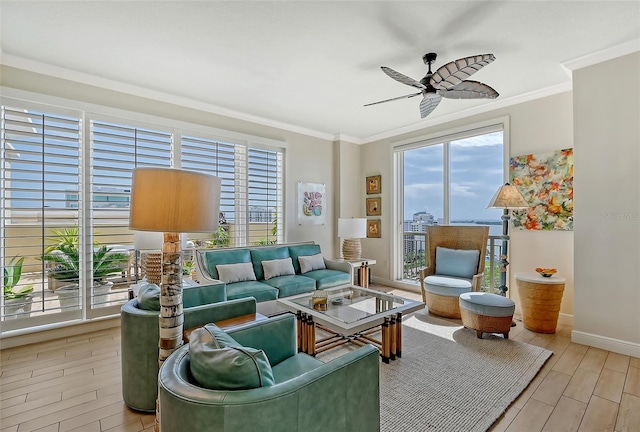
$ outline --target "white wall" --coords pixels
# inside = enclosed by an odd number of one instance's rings
[[[574,341],[640,357],[640,91],[640,53],[635,53],[573,72],[573,87],[575,150],[575,281],[576,287],[575,304]]]
[[[360,146],[341,139],[334,142],[334,147],[335,184],[340,186],[335,189],[335,218],[360,218],[365,216],[363,204],[361,202],[360,197],[364,190],[364,178],[361,174],[360,153]],[[334,257],[341,257],[341,240],[337,236],[337,227],[334,234],[337,241],[334,253]]]
[[[391,218],[394,210],[392,203],[393,179],[392,150],[395,143],[411,140],[418,141],[420,137],[431,136],[455,129],[508,116],[509,120],[510,156],[552,151],[573,146],[572,113],[572,96],[570,92],[555,95],[527,102],[449,123],[426,128],[418,131],[362,146],[362,176],[380,172],[383,177],[382,212],[382,239],[367,239],[363,241],[363,255],[377,260],[378,264],[372,268],[374,276],[391,283],[393,277],[391,264],[393,253],[390,243],[392,230],[399,228],[392,226]],[[511,240],[510,244],[509,295],[518,303],[516,286],[513,274],[520,272],[533,272],[536,266],[549,266],[558,268],[559,273],[567,279],[561,310],[561,321],[571,323],[573,312],[573,232],[547,231],[514,231],[510,229]]]

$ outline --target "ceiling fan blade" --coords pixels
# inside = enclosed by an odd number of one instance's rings
[[[483,54],[459,59],[446,64],[436,70],[430,80],[431,85],[437,89],[448,89],[460,83],[489,63],[495,60],[494,54]]]
[[[382,103],[398,100],[414,97],[419,95],[423,93],[422,92],[418,92],[418,93],[411,94],[403,96],[393,98],[380,101],[372,103],[366,104],[363,106],[369,106]]]
[[[420,104],[420,110],[421,118],[425,118],[437,107],[440,102],[442,98],[439,94],[433,93],[427,93],[423,99]]]
[[[451,99],[480,99],[478,98],[494,99],[499,96],[498,92],[491,87],[480,82],[470,80],[466,80],[447,90],[438,90],[438,93],[443,97]]]
[[[381,68],[383,72],[393,79],[401,83],[421,89],[426,89],[426,86],[417,81],[398,72],[388,67],[382,66]]]

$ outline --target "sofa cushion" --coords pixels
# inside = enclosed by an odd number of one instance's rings
[[[436,249],[436,255],[435,274],[471,279],[477,273],[478,269],[478,263],[480,252],[477,250],[473,250],[451,249],[437,246]]]
[[[265,283],[257,281],[246,281],[244,282],[239,282],[227,285],[227,300],[231,300],[249,297],[254,297],[258,303],[259,302],[278,299],[278,290],[275,288]]]
[[[318,252],[318,254],[306,256],[299,256],[298,259],[300,266],[300,273],[303,274],[315,270],[321,270],[326,268],[322,254]]]
[[[204,255],[203,263],[208,274],[214,279],[219,279],[219,275],[215,265],[251,262],[251,254],[249,249],[234,249],[232,250],[219,250],[207,251]]]
[[[321,253],[321,249],[319,245],[315,244],[308,244],[306,245],[301,245],[289,246],[289,253],[292,258],[293,264],[296,274],[300,274],[301,272],[299,261],[299,256],[304,256],[315,255]]]
[[[289,258],[290,256],[288,247],[268,247],[266,248],[256,249],[252,249],[250,253],[251,259],[253,263],[255,275],[257,280],[264,280],[264,275],[262,262],[271,260]]]
[[[286,275],[277,277],[264,281],[264,283],[278,289],[278,297],[280,298],[315,291],[316,287],[316,282],[314,279],[299,275]]]
[[[295,274],[291,259],[290,257],[288,258],[279,259],[264,261],[262,263],[265,281],[278,276],[291,275]]]
[[[277,384],[296,378],[305,373],[322,366],[324,363],[311,356],[301,353],[292,356],[272,367],[272,370],[275,383]]]
[[[327,269],[321,270],[316,270],[305,273],[304,276],[311,278],[316,280],[316,289],[325,289],[334,287],[342,285],[348,285],[350,282],[350,274],[342,271]]]
[[[219,279],[226,283],[230,283],[246,281],[257,280],[254,272],[252,263],[248,262],[242,262],[244,263],[224,264],[219,264],[215,266],[219,275]]]
[[[145,310],[160,311],[160,288],[158,285],[149,283],[141,287],[138,293],[137,299],[138,301],[138,308]]]
[[[433,276],[427,276],[424,280],[424,286],[425,290],[431,293],[453,297],[457,297],[461,294],[472,290],[472,286],[471,279],[459,278],[435,275]]]
[[[189,344],[190,368],[193,377],[200,386],[210,389],[221,390],[239,390],[270,386],[274,384],[273,372],[264,351],[242,346],[232,338],[213,324],[209,324],[204,327],[193,331],[191,335]]]

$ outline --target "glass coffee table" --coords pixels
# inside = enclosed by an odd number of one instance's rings
[[[402,356],[402,315],[416,311],[424,307],[424,303],[381,292],[352,285],[278,299],[277,303],[280,308],[297,314],[298,350],[313,355],[347,343],[353,343],[359,345],[372,344],[380,350],[382,359],[385,363]],[[316,327],[331,334],[327,337],[316,340]],[[380,341],[371,335],[381,331]],[[317,295],[326,294],[326,301]]]

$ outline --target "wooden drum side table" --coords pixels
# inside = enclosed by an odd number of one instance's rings
[[[517,283],[523,322],[525,328],[532,331],[542,333],[555,333],[566,279],[555,275],[548,278],[533,274],[516,274],[515,279]]]

